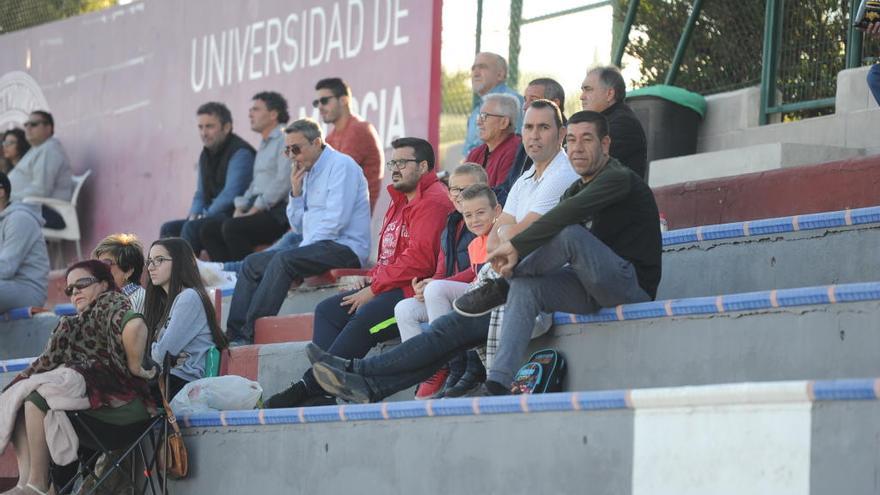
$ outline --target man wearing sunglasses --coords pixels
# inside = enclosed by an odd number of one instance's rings
[[[300,119],[285,128],[285,153],[291,161],[290,185],[291,189],[286,213],[292,233],[303,237],[298,245],[277,247],[247,256],[238,275],[227,323],[227,336],[233,346],[253,343],[255,321],[260,317],[277,315],[293,282],[337,268],[360,268],[366,263],[370,246],[370,217],[366,179],[352,158],[335,150],[324,142],[319,124],[312,119]]]
[[[382,164],[384,157],[378,134],[372,124],[362,120],[350,111],[351,89],[341,78],[327,78],[319,81],[316,85],[316,98],[312,103],[314,108],[318,109],[324,123],[333,124],[333,128],[327,136],[326,142],[339,151],[352,157],[361,168],[368,182],[371,211],[374,207],[380,193],[383,174]]]
[[[54,137],[54,119],[50,113],[39,110],[31,113],[28,120],[24,124],[26,137],[31,147],[8,176],[15,194],[10,198],[14,201],[27,197],[36,197],[53,198],[69,202],[73,191],[73,183],[69,160],[63,147],[58,139]],[[62,229],[66,226],[60,214],[49,207],[43,207],[43,216],[46,221],[45,228]]]
[[[41,228],[44,221],[37,206],[18,202],[10,203],[12,188],[9,178],[0,171],[0,315],[14,308],[32,306],[43,306],[47,297],[49,262],[47,250]]]

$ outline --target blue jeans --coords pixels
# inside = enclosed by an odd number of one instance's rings
[[[871,92],[878,104],[880,104],[880,64],[874,64],[869,70],[867,77],[867,83],[869,88]]]
[[[318,275],[334,268],[360,268],[360,263],[356,255],[348,247],[333,241],[320,241],[309,245],[287,249],[273,250],[269,249],[246,257],[235,286],[227,323],[227,335],[230,340],[242,339],[253,343],[255,321],[260,317],[277,315],[293,282],[300,281],[310,276]]]
[[[649,301],[651,297],[639,286],[634,266],[620,257],[587,229],[579,225],[570,225],[545,244],[524,258],[514,270],[503,318],[501,335],[494,362],[487,379],[506,385],[511,383],[516,372],[523,363],[536,318],[540,312],[550,313],[558,311],[580,314],[592,313],[603,307],[610,307],[622,304]]]
[[[262,251],[263,252],[276,251],[284,249],[298,247],[302,240],[302,236],[294,231],[289,231],[268,248]],[[223,269],[225,271],[240,272],[241,268],[244,264],[244,260],[239,261],[223,262]]]
[[[460,352],[485,344],[488,334],[490,315],[474,318],[465,317],[453,312],[434,320],[429,331],[415,336],[403,342],[386,353],[364,359],[354,359],[353,371],[364,376],[373,393],[372,400],[377,401],[423,381],[430,377]]]

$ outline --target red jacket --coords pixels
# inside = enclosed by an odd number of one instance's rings
[[[420,178],[416,195],[412,200],[408,202],[406,195],[394,189],[391,184],[387,188],[391,198],[391,204],[385,216],[379,238],[379,247],[377,264],[370,272],[372,293],[378,294],[397,288],[402,288],[405,298],[414,296],[411,282],[413,278],[421,279],[433,276],[440,248],[440,233],[445,226],[445,219],[453,208],[443,184],[438,181],[436,174],[432,170]]]
[[[505,181],[513,163],[522,140],[520,136],[515,134],[510,134],[505,140],[496,147],[493,151],[489,152],[487,144],[483,144],[473,149],[467,156],[466,161],[476,163],[482,165],[486,170],[488,177],[489,186],[494,188]]]

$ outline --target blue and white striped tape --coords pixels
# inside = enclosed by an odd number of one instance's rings
[[[255,426],[267,425],[374,421],[451,416],[463,416],[604,410],[633,410],[672,407],[691,407],[736,404],[764,404],[798,402],[873,400],[880,398],[880,379],[858,379],[729,384],[645,389],[563,393],[379,403],[264,410],[228,411],[196,414],[180,418],[181,424],[188,427]]]
[[[667,247],[682,244],[704,241],[756,236],[781,233],[880,223],[880,206],[819,213],[774,218],[695,227],[668,231],[663,234],[663,245]]]
[[[604,308],[595,313],[584,315],[561,313],[554,313],[554,323],[559,325],[631,320],[676,316],[720,314],[728,312],[802,306],[809,305],[880,300],[880,282],[869,282],[824,286],[773,290],[705,297],[658,301],[623,305],[612,308]]]

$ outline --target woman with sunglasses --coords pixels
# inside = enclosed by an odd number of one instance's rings
[[[0,171],[7,173],[13,169],[30,148],[30,145],[26,139],[24,131],[18,127],[7,131],[3,134],[2,145],[2,157],[8,162],[8,169]]]
[[[18,461],[19,485],[5,494],[46,494],[49,490],[50,456],[44,421],[50,409],[48,401],[74,401],[82,405],[80,418],[101,441],[113,442],[137,436],[141,427],[156,411],[147,381],[156,375],[156,369],[145,370],[142,365],[148,331],[142,316],[132,311],[130,301],[118,291],[108,266],[96,260],[80,261],[68,268],[66,292],[78,313],[73,317],[63,317],[53,332],[45,351],[15,378],[0,397],[0,404],[10,404],[10,400],[31,390],[13,418],[0,417],[0,425],[9,420],[14,421],[12,440]],[[47,389],[33,385],[45,378],[39,375],[51,373],[55,376],[73,376],[72,385],[84,386],[84,392],[44,397]],[[52,479],[57,490],[76,472],[76,455],[68,466],[52,468]],[[87,438],[80,421],[70,421],[81,438]],[[80,453],[92,454],[81,443]]]
[[[178,393],[187,383],[204,377],[206,356],[213,346],[221,350],[227,348],[227,340],[215,319],[213,307],[207,295],[197,267],[195,255],[189,243],[183,239],[174,237],[157,240],[152,244],[146,263],[148,274],[145,302],[145,318],[151,333],[151,354],[154,361],[161,364],[168,354],[177,358],[176,364],[169,371],[169,399]]]

